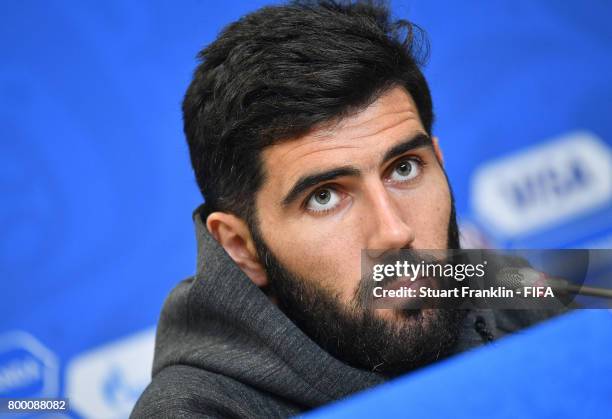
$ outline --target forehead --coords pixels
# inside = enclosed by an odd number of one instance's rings
[[[350,165],[359,167],[364,171],[373,170],[388,148],[420,132],[425,133],[414,102],[409,94],[401,86],[390,90],[361,112],[337,122],[316,129],[304,136],[276,144],[265,149],[262,154],[266,178],[264,188],[285,191],[301,176],[308,172],[331,169],[338,166]]]

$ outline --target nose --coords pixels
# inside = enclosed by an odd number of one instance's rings
[[[391,249],[395,249],[410,248],[415,238],[415,233],[410,223],[406,221],[409,217],[409,213],[408,208],[402,208],[396,198],[380,183],[370,194],[369,202],[371,206],[371,210],[367,211],[367,215],[366,222],[369,227],[367,245],[369,250],[378,250],[383,251]]]

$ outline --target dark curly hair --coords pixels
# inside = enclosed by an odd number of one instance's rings
[[[430,134],[434,117],[429,87],[420,69],[427,57],[428,45],[424,32],[415,25],[405,20],[392,20],[386,3],[370,1],[348,2],[322,1],[300,1],[283,5],[264,7],[225,27],[215,41],[198,54],[200,61],[183,102],[184,129],[197,182],[207,205],[203,217],[213,211],[226,211],[240,216],[250,224],[255,222],[255,196],[265,177],[260,156],[263,149],[277,142],[304,135],[318,125],[343,118],[367,106],[392,87],[403,86],[413,99],[425,130]]]

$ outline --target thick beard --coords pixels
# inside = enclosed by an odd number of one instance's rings
[[[266,268],[269,285],[265,291],[277,299],[279,308],[306,334],[328,353],[354,367],[374,371],[390,377],[399,375],[426,365],[451,354],[457,343],[462,322],[466,314],[465,310],[442,309],[396,310],[395,319],[387,320],[376,315],[374,311],[354,301],[347,307],[341,306],[339,295],[291,272],[280,263],[263,240],[256,223],[251,225],[251,231],[258,253]],[[447,247],[451,249],[459,249],[459,233],[456,219],[454,202],[451,191],[451,212],[449,220]]]

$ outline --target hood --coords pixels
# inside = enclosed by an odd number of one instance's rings
[[[322,349],[296,326],[240,269],[207,230],[197,209],[194,216],[198,246],[197,271],[195,276],[180,283],[165,301],[158,325],[153,370],[153,377],[167,366],[179,364],[192,366],[229,377],[259,390],[271,393],[306,407],[315,407],[383,382],[384,378],[375,373],[354,368],[336,359]]]
[[[240,269],[206,229],[198,210],[193,212],[198,246],[196,275],[178,284],[165,301],[158,325],[153,370],[154,377],[164,368],[175,365],[187,365],[225,376],[258,390],[280,397],[304,408],[316,407],[384,382],[385,378],[376,373],[352,367],[331,356],[300,330]],[[510,323],[506,331],[491,310],[472,310],[466,316],[455,352],[461,352],[495,339],[515,326]]]

